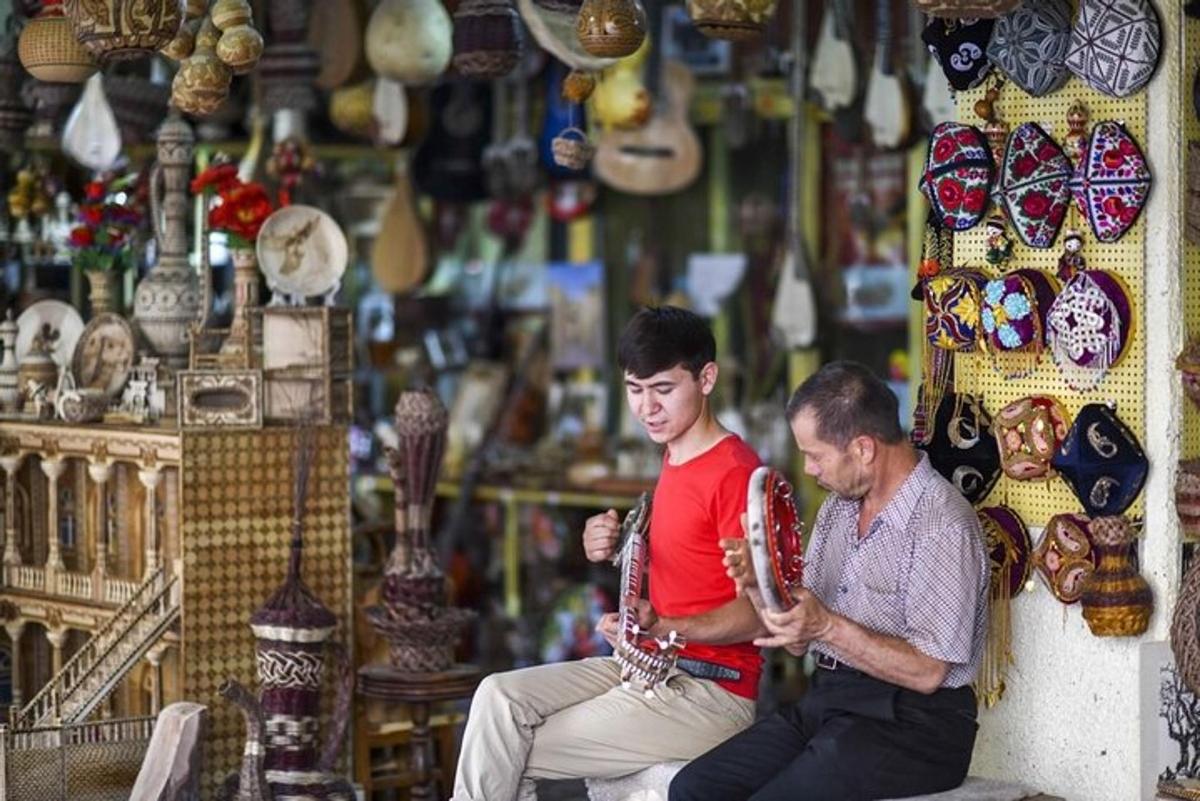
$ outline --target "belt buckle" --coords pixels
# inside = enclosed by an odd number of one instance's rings
[[[815,651],[815,662],[818,667],[830,671],[836,671],[839,665],[838,659],[822,651]]]

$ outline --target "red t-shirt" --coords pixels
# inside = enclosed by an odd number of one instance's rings
[[[702,454],[682,464],[670,465],[665,455],[661,474],[653,496],[649,534],[649,598],[657,614],[668,617],[688,616],[703,613],[732,601],[736,596],[735,584],[725,573],[719,539],[744,536],[739,517],[745,512],[749,476],[760,463],[757,454],[739,437],[730,435]],[[749,641],[730,645],[714,645],[691,642],[681,652],[683,656],[718,663],[741,671],[739,681],[718,681],[727,690],[750,699],[756,699],[762,664],[760,650]]]

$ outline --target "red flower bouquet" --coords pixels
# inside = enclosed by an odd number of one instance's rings
[[[228,235],[230,247],[236,249],[252,248],[263,222],[275,210],[263,185],[257,182],[244,182],[238,177],[236,164],[226,162],[215,164],[204,170],[192,181],[191,188],[192,193],[200,193],[210,189],[215,190],[218,202],[208,211],[208,222],[211,229],[223,231]]]
[[[86,271],[122,271],[132,264],[131,251],[133,235],[143,216],[132,205],[132,188],[137,176],[127,176],[113,181],[93,180],[86,185],[84,201],[79,208],[78,224],[69,232],[69,246],[75,250],[74,265]]]

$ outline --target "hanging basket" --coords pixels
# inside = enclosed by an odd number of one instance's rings
[[[555,163],[560,166],[576,170],[581,170],[590,162],[595,152],[595,147],[587,138],[586,134],[577,127],[573,126],[565,129],[552,140],[552,152]]]
[[[1180,460],[1175,489],[1176,509],[1184,535],[1189,538],[1200,539],[1200,459]]]

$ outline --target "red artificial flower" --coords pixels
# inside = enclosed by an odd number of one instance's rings
[[[72,229],[69,236],[69,242],[71,246],[79,248],[88,247],[94,244],[94,236],[91,229],[83,226],[79,226]]]
[[[97,181],[89,181],[85,187],[85,199],[91,202],[95,202],[99,201],[104,197],[105,191],[105,186],[103,182]]]
[[[97,226],[101,224],[104,214],[102,206],[96,205],[86,205],[81,207],[80,214],[83,222],[90,226]]]
[[[938,197],[943,206],[946,210],[951,211],[958,209],[962,204],[964,193],[963,185],[957,181],[945,180],[938,184]]]
[[[237,165],[230,163],[221,163],[209,167],[197,175],[190,184],[191,193],[198,194],[209,188],[213,188],[219,193],[223,193],[237,185],[240,180],[237,175]]]
[[[212,228],[225,231],[252,243],[255,240],[262,225],[273,209],[265,188],[255,181],[247,184],[238,183],[227,187],[220,193],[221,203],[209,212],[209,223]]]
[[[1052,204],[1050,199],[1046,194],[1039,192],[1030,192],[1022,198],[1021,205],[1022,210],[1026,216],[1033,218],[1041,218],[1049,212]]]

